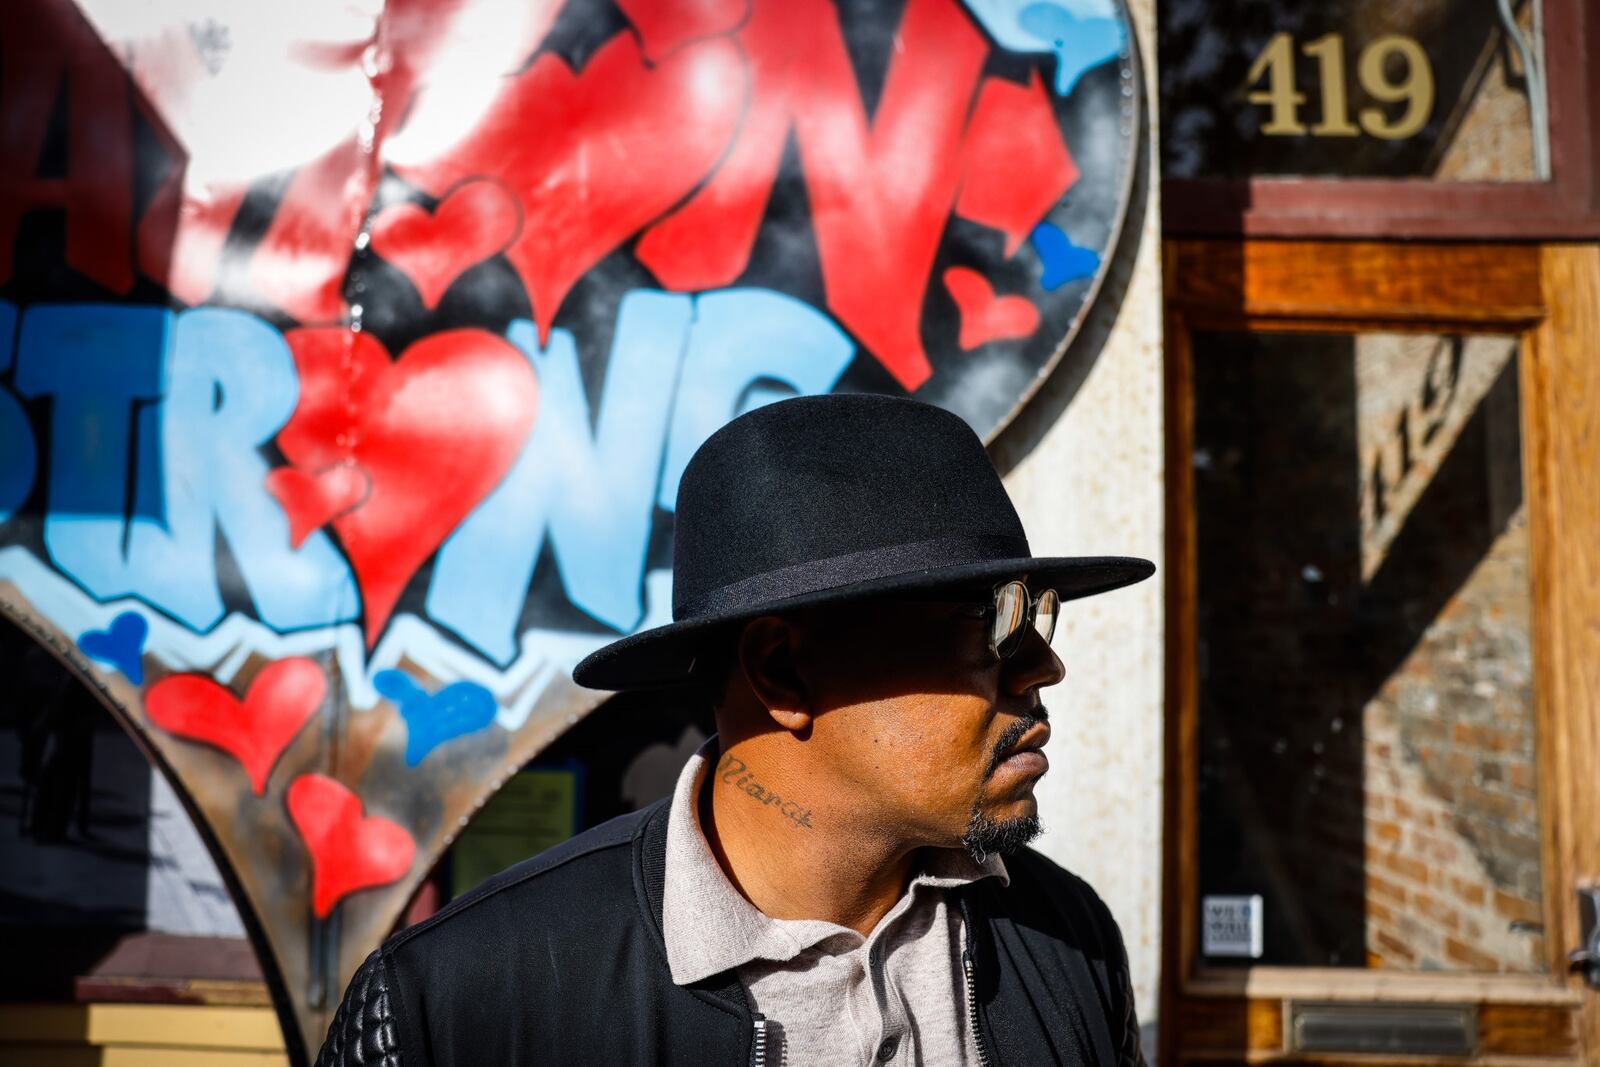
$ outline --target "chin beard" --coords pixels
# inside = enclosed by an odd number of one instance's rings
[[[1037,814],[995,822],[975,808],[962,839],[962,844],[976,863],[983,864],[990,855],[1009,853],[1035,839],[1043,829]]]

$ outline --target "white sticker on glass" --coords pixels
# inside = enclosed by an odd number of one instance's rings
[[[1236,896],[1205,896],[1202,901],[1202,954],[1206,956],[1260,958],[1263,953],[1263,905],[1261,895],[1240,895]]]

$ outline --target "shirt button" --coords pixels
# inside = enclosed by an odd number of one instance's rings
[[[891,1036],[882,1040],[877,1050],[876,1057],[881,1062],[887,1062],[893,1059],[897,1049],[899,1040],[897,1036]]]

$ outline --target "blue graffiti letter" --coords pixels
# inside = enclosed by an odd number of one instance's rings
[[[678,484],[690,456],[711,433],[739,414],[790,395],[829,392],[852,359],[856,347],[832,319],[805,302],[776,291],[752,288],[723,290],[700,295],[679,386],[658,501],[661,508],[674,511]]]
[[[539,349],[533,323],[517,319],[507,337],[527,354],[539,378],[541,395],[539,417],[521,456],[504,481],[440,548],[427,599],[428,612],[503,665],[516,656],[516,625],[542,544],[548,536],[569,599],[589,615],[619,630],[631,630],[642,618],[642,577],[673,386],[691,320],[690,297],[636,290],[622,300],[593,431],[574,340],[566,330],[553,330],[548,349]]]
[[[172,314],[164,308],[85,305],[34,307],[24,317],[19,346],[16,387],[25,396],[51,396],[50,468],[44,542],[55,564],[92,594],[103,599],[137,593],[186,620],[208,620],[220,609],[209,550],[197,558],[181,559],[169,554],[164,567],[133,566],[127,552],[130,465],[135,465],[140,484],[159,463],[152,405],[164,394],[164,356]],[[153,505],[142,485],[133,502],[134,519]]]
[[[25,500],[32,488],[36,472],[37,454],[35,442],[25,411],[10,392],[0,388],[0,523],[4,523]],[[16,317],[14,305],[0,300],[0,374],[7,372],[12,362]]]
[[[167,398],[162,419],[169,527],[190,526],[209,559],[214,529],[219,528],[227,540],[262,621],[280,631],[317,626],[355,618],[358,598],[347,566],[325,533],[315,532],[296,549],[290,547],[288,521],[280,505],[264,488],[269,467],[258,451],[291,417],[299,396],[293,357],[279,332],[252,314],[227,309],[199,308],[179,315],[174,333]],[[182,516],[171,514],[175,498],[186,503]]]
[[[17,379],[20,392],[53,397],[51,469],[45,543],[55,563],[97,598],[137,595],[196,630],[210,629],[224,612],[215,566],[215,536],[220,523],[264,621],[282,628],[323,624],[354,615],[355,593],[344,563],[326,540],[288,551],[286,520],[262,486],[267,467],[256,450],[291,414],[297,396],[292,360],[280,335],[265,323],[241,311],[201,308],[176,316],[162,308],[83,306],[34,308],[24,321]],[[130,509],[127,491],[131,466],[134,486]]]

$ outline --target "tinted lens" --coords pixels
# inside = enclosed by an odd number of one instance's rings
[[[1034,623],[1034,628],[1048,645],[1052,640],[1059,614],[1059,597],[1052,588],[1041,593],[1038,598]]]
[[[1021,581],[1011,581],[998,588],[995,595],[995,615],[991,637],[991,644],[997,654],[1003,658],[1010,656],[1019,644],[1023,635],[1027,612],[1028,596],[1026,588]]]

